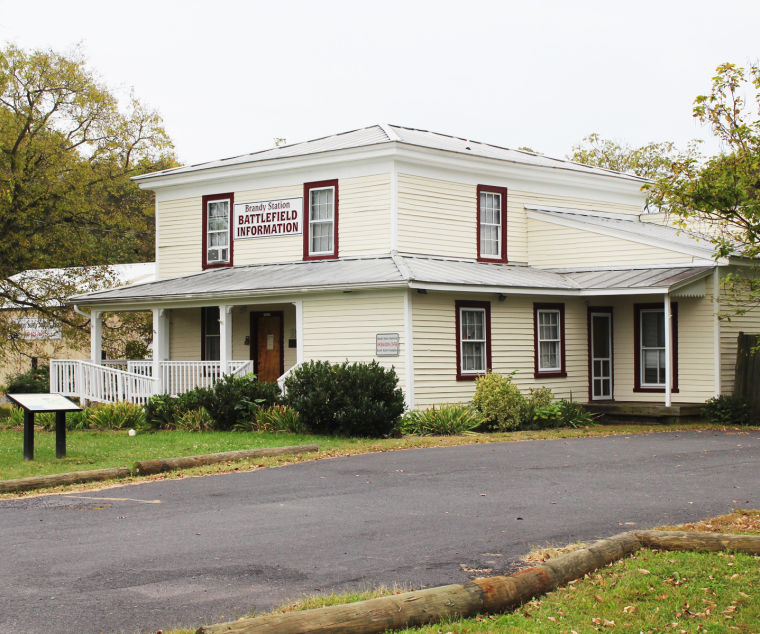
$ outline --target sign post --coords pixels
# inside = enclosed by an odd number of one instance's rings
[[[56,412],[56,458],[66,458],[66,411],[80,411],[81,407],[59,394],[7,394],[6,396],[14,403],[24,409],[24,429],[23,442],[24,460],[34,460],[34,413]]]

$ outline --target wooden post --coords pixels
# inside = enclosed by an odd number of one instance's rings
[[[56,458],[66,458],[66,411],[55,411],[56,419]]]
[[[665,406],[670,408],[671,404],[672,378],[672,348],[673,344],[672,340],[671,319],[671,307],[670,296],[666,293],[664,296],[664,333],[665,355]]]
[[[34,460],[34,412],[24,409],[24,435],[23,442],[24,460]]]

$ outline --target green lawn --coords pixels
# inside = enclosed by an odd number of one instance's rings
[[[379,451],[425,447],[544,439],[620,435],[673,431],[726,429],[718,426],[701,423],[688,423],[673,425],[601,425],[578,429],[562,429],[454,436],[409,437],[384,439],[343,438],[283,433],[249,432],[144,432],[130,438],[126,431],[67,431],[67,459],[55,459],[55,433],[35,430],[35,461],[23,461],[23,434],[21,428],[0,429],[0,480],[67,472],[124,466],[131,467],[135,461],[156,458],[168,458],[236,450],[304,444],[318,444],[320,452],[314,454],[229,463],[196,468],[182,473],[194,475],[279,465],[283,463]]]

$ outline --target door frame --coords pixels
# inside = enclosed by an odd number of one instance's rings
[[[614,331],[613,308],[607,307],[589,306],[587,310],[587,346],[588,368],[588,398],[589,402],[596,401],[614,400]],[[608,314],[609,318],[610,361],[610,398],[594,398],[593,393],[593,381],[594,377],[593,368],[593,335],[592,331],[593,323],[592,314]]]
[[[280,362],[279,377],[284,373],[284,311],[272,310],[264,310],[262,311],[252,311],[250,314],[250,358],[253,362],[254,368],[254,373],[258,378],[259,370],[257,329],[258,323],[258,318],[267,315],[279,317],[280,335],[280,355],[279,362]]]

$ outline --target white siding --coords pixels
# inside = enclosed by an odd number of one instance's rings
[[[156,226],[158,235],[157,254],[157,278],[163,279],[202,271],[202,197],[193,197],[179,200],[172,200],[159,203],[157,211]]]
[[[539,268],[633,264],[691,263],[694,257],[685,254],[620,238],[603,235],[592,231],[568,227],[535,219],[528,219],[528,264]]]
[[[586,308],[583,300],[573,299],[565,301],[566,377],[534,379],[533,302],[547,302],[547,297],[513,296],[501,302],[493,295],[460,295],[432,293],[415,295],[413,302],[415,389],[415,405],[420,408],[443,402],[470,401],[474,392],[474,381],[456,379],[456,357],[457,353],[455,300],[459,299],[489,301],[491,308],[492,362],[493,371],[502,374],[518,371],[513,380],[525,392],[531,387],[550,386],[556,398],[572,398],[585,402],[588,394],[587,362]],[[563,303],[550,299],[551,303]]]
[[[172,309],[169,313],[169,360],[200,360],[201,356],[201,308],[189,308],[185,309]]]
[[[380,174],[373,176],[339,179],[339,255],[344,256],[388,253],[390,249],[390,174]]]
[[[304,360],[324,360],[332,362],[368,362],[376,360],[385,367],[394,367],[399,378],[399,386],[403,389],[405,377],[404,291],[392,292],[356,292],[303,297]],[[398,357],[376,357],[376,337],[377,333],[398,333],[400,341]]]

